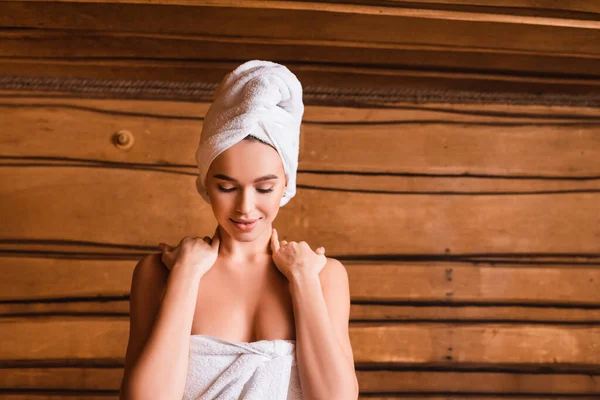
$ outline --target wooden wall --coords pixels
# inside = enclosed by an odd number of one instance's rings
[[[24,77],[39,76],[172,81],[179,82],[216,82],[237,63],[254,58],[278,61],[294,67],[302,76],[304,85],[367,89],[430,90],[484,91],[484,97],[496,92],[518,92],[538,98],[542,95],[577,95],[597,105],[600,92],[600,2],[580,0],[322,0],[318,1],[230,0],[2,0],[0,4],[0,74]]]
[[[514,1],[453,1],[303,2],[253,1],[240,4],[222,1],[19,1],[0,1],[0,264],[0,399],[117,399],[129,329],[129,291],[134,264],[161,241],[176,244],[183,235],[211,235],[215,222],[211,211],[196,192],[194,154],[212,91],[225,72],[247,59],[262,58],[286,63],[304,84],[306,109],[302,129],[297,196],[281,210],[274,225],[284,237],[326,247],[328,256],[340,259],[348,269],[352,301],[350,331],[362,399],[530,399],[591,399],[600,398],[600,63],[599,7],[591,2]],[[130,145],[119,145],[118,137],[130,139]]]
[[[600,233],[600,110],[541,107],[466,106],[397,104],[386,109],[306,106],[296,199],[281,210],[275,225],[286,237],[326,246],[330,256],[342,259],[349,272],[352,300],[350,332],[362,394],[375,394],[381,398],[460,398],[467,394],[542,398],[551,392],[567,398],[600,396],[600,256],[598,252]],[[2,386],[5,398],[25,398],[36,392],[44,398],[60,398],[65,390],[115,398],[120,381],[128,331],[128,291],[135,261],[162,241],[174,243],[184,235],[207,235],[215,227],[212,213],[195,192],[193,155],[207,103],[20,97],[3,94],[0,107],[2,160],[1,260],[5,279],[0,280]],[[127,129],[134,136],[134,146],[126,152],[112,143],[113,133]]]

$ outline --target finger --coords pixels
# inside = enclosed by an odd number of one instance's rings
[[[322,254],[326,253],[325,252],[325,248],[324,247],[320,247],[317,249],[317,253]]]
[[[278,252],[280,247],[278,239],[278,234],[275,228],[274,227],[272,231],[271,242],[271,248],[273,252]]]
[[[284,240],[280,242],[282,246],[285,245],[287,245],[288,242],[285,240]]]
[[[161,243],[160,242],[159,247],[163,253],[164,252],[171,251],[172,247],[165,243]]]
[[[186,238],[187,237],[183,237],[180,241],[175,247],[181,247],[183,242]]]

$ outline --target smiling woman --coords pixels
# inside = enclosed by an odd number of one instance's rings
[[[195,238],[186,237],[175,247],[161,244],[161,254],[148,255],[135,267],[130,300],[131,316],[130,335],[120,396],[129,399],[163,398],[204,399],[224,398],[267,399],[337,398],[355,400],[359,395],[348,329],[350,302],[348,278],[344,266],[337,260],[325,257],[323,246],[314,250],[305,242],[281,241],[272,224],[281,208],[295,196],[300,125],[304,109],[300,82],[286,67],[271,62],[254,60],[243,64],[227,75],[215,92],[216,98],[205,118],[196,157],[200,171],[195,184],[198,192],[211,207],[218,224],[213,237]],[[147,303],[149,295],[161,302]]]
[[[281,200],[287,185],[283,166],[280,157],[275,149],[255,139],[249,139],[241,141],[220,154],[211,164],[206,182],[206,187],[212,209],[219,225],[229,234],[235,236],[241,233],[252,233],[239,238],[244,242],[254,242],[257,234],[261,233],[266,228],[270,227],[278,213]],[[248,249],[241,254],[248,256],[260,253],[260,249]],[[235,255],[236,250],[223,248],[222,253],[228,255]],[[257,229],[261,224],[265,228]],[[253,224],[243,225],[244,222]]]

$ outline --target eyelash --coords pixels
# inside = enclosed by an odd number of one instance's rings
[[[234,188],[228,189],[222,188],[222,187],[218,185],[218,189],[222,192],[228,193],[233,191],[236,189]],[[256,189],[261,193],[269,193],[273,191],[273,189],[266,189],[268,190],[260,189]]]

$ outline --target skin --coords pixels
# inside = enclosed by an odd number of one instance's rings
[[[207,173],[206,186],[213,213],[218,223],[215,233],[219,242],[217,250],[199,246],[196,251],[189,251],[190,257],[209,261],[201,269],[209,273],[203,274],[191,334],[202,334],[244,342],[259,340],[286,339],[295,341],[295,331],[292,300],[289,287],[293,274],[305,265],[315,268],[314,272],[318,274],[327,262],[322,246],[314,252],[306,245],[299,248],[294,243],[289,247],[287,241],[280,242],[272,225],[280,209],[280,200],[285,191],[287,182],[280,156],[274,148],[254,140],[243,140],[219,155],[212,163]],[[255,228],[247,233],[236,228],[231,220],[259,219]],[[176,257],[167,255],[165,250],[178,251],[168,246],[163,249],[163,261],[169,267],[177,262]],[[270,174],[276,177],[256,183],[256,179]],[[234,288],[231,295],[223,296],[223,287]],[[276,241],[284,249],[274,252],[272,244]],[[225,321],[220,316],[227,314],[234,315]],[[212,239],[204,237],[205,243],[212,244]],[[236,180],[232,181],[219,175],[225,175]]]
[[[221,229],[221,247],[219,251],[220,258],[231,263],[236,263],[243,268],[248,263],[257,262],[270,255],[270,240],[272,224],[279,212],[279,205],[287,184],[282,162],[276,150],[260,142],[243,140],[219,155],[212,163],[208,171],[205,185],[211,202],[212,211]],[[231,218],[238,220],[243,219],[260,219],[256,227],[251,232],[242,232],[233,225]],[[271,174],[279,177],[254,184],[255,178]],[[238,180],[234,182],[213,177],[217,174],[223,174]],[[220,191],[219,187],[234,191],[228,193]],[[273,190],[269,193],[261,193],[265,190]]]
[[[128,373],[136,359],[135,340],[130,338],[126,368],[127,382],[134,382],[123,386],[131,395],[123,398],[143,398],[149,394],[156,396],[159,389],[180,399],[187,370],[186,358],[189,347],[184,334],[207,335],[240,342],[281,339],[296,340],[296,355],[301,386],[305,399],[357,399],[358,389],[351,346],[348,335],[349,301],[348,280],[345,268],[339,261],[325,257],[322,246],[315,251],[305,242],[281,241],[272,224],[279,211],[279,205],[287,184],[280,156],[275,149],[261,142],[244,140],[231,147],[217,157],[210,166],[205,186],[211,201],[211,206],[218,224],[212,237],[196,238],[186,237],[175,247],[161,243],[160,263],[170,271],[162,286],[164,297],[152,331],[134,374]],[[235,227],[231,219],[260,219],[253,230],[245,232]],[[134,329],[134,291],[132,282],[132,333]],[[277,177],[256,183],[255,179],[270,174]],[[219,174],[231,177],[234,181],[214,176]],[[180,348],[174,348],[173,342],[179,343]]]
[[[217,250],[208,246],[214,239],[205,236],[203,242],[197,238],[194,250],[182,243],[174,248],[167,245],[162,246],[162,260],[170,270],[177,264],[190,264],[196,260],[199,269],[203,271],[192,326],[192,334],[207,335],[234,341],[249,341],[281,339],[295,340],[295,329],[292,300],[286,275],[287,267],[281,263],[284,273],[275,265],[271,243],[274,231],[272,224],[279,212],[280,200],[284,193],[287,183],[281,158],[275,149],[258,141],[243,140],[222,153],[211,163],[205,182],[213,213],[218,223],[214,235],[219,242]],[[241,231],[232,223],[231,218],[238,220],[243,219],[259,219],[255,228],[248,232]],[[267,175],[274,175],[278,177],[255,183],[255,179]],[[186,253],[178,260],[174,254],[177,250]],[[214,176],[223,175],[234,178],[236,182]],[[223,315],[230,316],[224,320]]]

